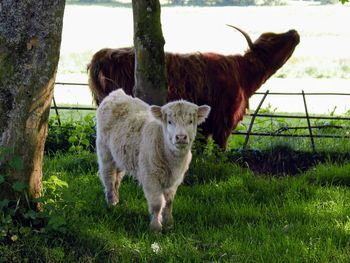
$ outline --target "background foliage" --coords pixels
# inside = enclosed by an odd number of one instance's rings
[[[49,131],[45,146],[45,153],[66,152],[75,152],[89,151],[93,152],[95,148],[96,131],[95,130],[95,120],[93,115],[88,114],[84,116],[81,116],[77,119],[73,120],[74,116],[70,116],[65,120],[61,122],[58,121],[57,117],[51,117],[49,120]]]

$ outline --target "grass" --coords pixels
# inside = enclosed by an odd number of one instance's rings
[[[55,176],[68,183],[68,188],[56,188],[55,195],[61,200],[51,209],[64,218],[65,222],[60,232],[53,231],[42,234],[34,234],[11,243],[0,244],[0,262],[17,262],[24,261],[35,262],[168,262],[237,262],[247,261],[262,262],[348,262],[350,258],[350,193],[348,189],[350,185],[350,163],[341,165],[323,164],[297,176],[278,178],[267,176],[256,176],[250,171],[226,161],[224,156],[216,156],[209,154],[195,156],[184,184],[179,188],[174,205],[175,226],[173,230],[156,235],[149,232],[148,227],[149,220],[146,203],[142,190],[132,178],[125,178],[121,187],[121,202],[116,208],[110,209],[105,204],[102,187],[96,174],[97,170],[95,154],[83,153],[79,156],[58,154],[45,159],[44,181],[48,181],[50,177]],[[160,250],[156,251],[154,246],[159,246]],[[54,193],[46,192],[49,196]]]
[[[262,133],[288,135],[309,135],[307,120],[305,119],[270,118],[264,117],[257,117],[254,122],[252,133]],[[274,137],[252,136],[251,135],[248,146],[252,149],[257,149],[264,150],[274,148],[275,145],[287,145],[297,151],[312,151],[311,139],[307,137],[306,138],[288,137]],[[336,120],[310,119],[310,125],[314,127],[322,127],[320,128],[313,128],[312,131],[313,135],[320,136],[337,136],[344,137],[349,136],[350,124],[349,120]],[[314,142],[316,151],[323,152],[331,151],[340,153],[349,152],[350,148],[350,140],[345,138],[314,138]],[[245,140],[245,136],[239,135],[234,135],[230,137],[228,144],[230,149],[237,149],[242,148]],[[305,113],[288,113],[278,112],[269,106],[265,108],[261,108],[259,112],[261,114],[292,115],[305,116]],[[247,132],[251,120],[251,116],[245,116],[243,120],[234,131]],[[338,116],[331,112],[331,113],[324,116],[339,117],[349,117],[350,112]],[[304,127],[301,129],[292,129],[300,127]],[[322,116],[324,115],[318,114],[314,116]]]
[[[350,60],[342,58],[336,58],[332,59],[319,57],[313,57],[301,56],[299,57],[292,57],[288,63],[281,68],[276,74],[275,77],[280,78],[304,78],[306,77],[320,79],[327,79],[334,78],[347,79],[349,75],[350,71]]]
[[[274,77],[283,79],[290,78],[306,78],[304,77],[319,79],[329,79],[333,78],[342,79],[348,79],[350,72],[350,59],[338,58],[333,59],[318,57],[308,57],[304,56],[302,57],[292,58],[276,73]],[[86,75],[87,70],[87,66],[96,51],[86,51],[79,53],[65,53],[61,55],[58,73],[59,75],[76,74]]]
[[[350,72],[350,59],[344,59],[342,58],[329,60],[328,58],[308,57],[299,57],[297,58],[291,58],[291,60],[278,71],[274,77],[283,79],[290,78],[302,78],[309,77],[307,78],[326,79],[334,78],[343,79],[348,79]],[[66,53],[61,55],[58,73],[59,75],[72,74],[80,74],[85,75],[87,71],[87,66],[96,51],[85,51],[81,53]]]
[[[59,62],[59,69],[58,74],[64,75],[65,74],[72,74],[77,73],[82,74],[86,74],[87,70],[87,66],[91,59],[94,53],[91,51],[84,51],[80,52],[66,53],[61,54],[61,56]]]
[[[66,110],[58,110],[58,116],[53,108],[50,111],[50,118],[53,118],[60,119],[60,121],[65,122],[83,121],[85,116],[88,115],[95,116],[96,110],[70,110],[72,109]],[[61,107],[88,107],[92,108],[97,106],[87,105],[76,105],[62,104]]]

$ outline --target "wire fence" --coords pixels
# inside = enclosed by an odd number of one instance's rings
[[[317,129],[325,129],[329,128],[338,129],[345,129],[345,126],[339,125],[311,125],[311,120],[327,120],[350,121],[350,117],[328,116],[314,115],[310,116],[306,96],[350,96],[350,93],[316,93],[314,92],[306,93],[302,90],[301,92],[271,92],[268,90],[265,92],[256,92],[255,95],[263,95],[255,111],[246,115],[251,117],[248,128],[246,132],[238,131],[233,131],[232,134],[245,136],[245,140],[243,145],[243,149],[247,148],[251,136],[285,137],[302,138],[309,138],[312,150],[315,151],[315,138],[350,139],[350,135],[320,134],[314,134],[313,131]],[[275,114],[265,113],[259,113],[267,96],[275,96],[273,95],[286,96],[301,96],[303,100],[304,112],[306,114],[300,115]],[[272,119],[276,118],[289,119],[305,119],[308,126],[288,127],[282,127],[275,131],[265,132],[253,132],[254,123],[257,117],[262,118],[268,118]],[[55,111],[59,125],[61,125],[59,110],[67,110],[86,111],[96,110],[96,107],[77,107],[61,106],[57,105],[54,96],[51,109]],[[290,131],[292,130],[307,130],[309,134],[285,134],[282,132]],[[85,83],[74,83],[56,82],[56,85],[86,86],[89,85]]]

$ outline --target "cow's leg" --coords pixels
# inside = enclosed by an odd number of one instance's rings
[[[122,180],[125,174],[125,172],[123,171],[119,171],[117,168],[116,173],[115,180],[114,184],[115,204],[119,203],[119,188]]]
[[[212,136],[215,143],[219,145],[221,149],[225,150],[226,148],[228,139],[231,133],[229,130],[229,132],[221,131],[215,131]]]
[[[150,230],[154,232],[160,232],[162,229],[162,211],[165,205],[165,199],[163,193],[161,189],[158,185],[146,184],[147,185],[143,185],[143,187],[146,199],[147,199],[149,211],[151,218],[150,226]]]
[[[163,222],[169,229],[173,227],[173,220],[172,211],[173,201],[176,193],[176,189],[169,189],[164,192],[165,202],[166,202],[165,206],[163,210]]]
[[[119,202],[119,198],[118,191],[121,179],[122,179],[123,173],[116,168],[113,158],[110,152],[107,147],[103,147],[102,144],[97,143],[97,151],[99,166],[99,176],[104,188],[105,195],[107,204],[111,205],[115,205]]]
[[[104,186],[104,190],[107,204],[112,205],[116,205],[118,202],[118,196],[115,188],[117,180],[117,173],[115,169],[112,165],[104,165],[104,167],[99,170],[100,172],[100,178]]]

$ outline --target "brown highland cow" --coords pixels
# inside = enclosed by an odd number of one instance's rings
[[[281,34],[271,33],[263,33],[254,43],[244,31],[234,27],[242,33],[246,39],[249,47],[244,55],[225,55],[214,53],[198,53],[182,54],[166,53],[166,64],[168,87],[167,101],[184,99],[199,105],[208,104],[211,108],[211,113],[207,120],[201,127],[205,137],[212,136],[214,141],[225,150],[228,138],[233,130],[242,119],[248,105],[248,100],[261,85],[286,63],[294,51],[300,40],[299,33],[295,29]],[[132,95],[134,84],[134,52],[133,47],[114,49],[102,49],[94,55],[88,67],[89,71],[89,85],[96,103],[99,104],[110,92],[119,88],[123,88],[127,94]]]

